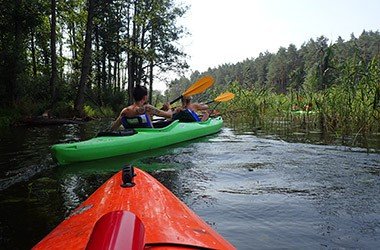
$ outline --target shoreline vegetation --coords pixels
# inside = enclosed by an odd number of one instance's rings
[[[351,146],[372,147],[380,149],[380,79],[380,32],[365,31],[357,38],[353,36],[348,42],[340,38],[334,43],[329,43],[328,39],[322,36],[315,40],[311,39],[298,49],[293,44],[286,48],[281,48],[274,54],[268,52],[260,54],[257,58],[248,59],[239,63],[222,65],[203,73],[213,75],[218,84],[210,95],[226,90],[236,94],[235,100],[220,106],[226,118],[232,121],[243,123],[254,131],[261,129],[265,131],[276,131],[276,127],[299,128],[301,133],[307,132],[320,133],[327,143],[336,143],[338,138],[339,144]],[[187,79],[176,79],[168,89],[186,84]],[[372,143],[373,137],[379,138],[377,142]],[[197,77],[198,72],[194,72],[193,77]]]
[[[234,119],[235,113],[244,118],[242,122],[249,125],[254,132],[257,128],[272,131],[275,123],[282,126],[287,123],[289,127],[299,127],[301,131],[307,133],[311,131],[318,132],[325,138],[330,137],[341,138],[341,143],[352,146],[359,145],[369,149],[369,140],[373,136],[380,135],[380,71],[379,56],[377,55],[367,62],[358,57],[354,57],[341,64],[333,84],[325,88],[319,89],[309,86],[319,81],[317,74],[314,78],[310,79],[299,89],[290,89],[284,93],[277,93],[271,89],[263,87],[246,88],[236,82],[230,83],[229,90],[237,95],[224,111],[229,119]]]
[[[367,149],[368,151],[373,150],[380,152],[380,111],[371,107],[368,109],[362,102],[361,90],[350,104],[348,99],[337,99],[337,90],[333,88],[320,93],[316,93],[305,98],[300,98],[300,93],[289,93],[286,95],[279,95],[266,91],[240,89],[235,87],[230,88],[230,91],[235,91],[236,97],[229,106],[220,111],[227,122],[234,125],[234,129],[255,134],[268,134],[277,135],[284,138],[298,137],[298,141],[302,141],[302,137],[313,143],[321,144],[342,145],[352,147],[362,147]],[[308,106],[313,106],[312,110],[306,110],[302,108],[298,110],[293,110],[295,101],[303,107]],[[344,109],[340,108],[332,109],[329,104],[333,102],[339,107],[344,106]],[[306,138],[311,136],[315,139]]]

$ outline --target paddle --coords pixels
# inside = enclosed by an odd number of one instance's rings
[[[230,100],[234,98],[235,96],[236,95],[230,92],[226,92],[221,94],[213,100],[211,101],[206,102],[205,104],[209,104],[213,102],[225,102]]]
[[[225,102],[230,100],[234,98],[235,96],[236,95],[230,92],[226,92],[222,94],[217,97],[212,101],[205,103],[208,104],[214,102],[218,102],[214,107],[209,113],[211,115],[212,115],[214,111],[221,102]]]
[[[205,76],[201,78],[193,84],[184,92],[183,92],[181,96],[170,102],[170,104],[172,104],[179,100],[183,97],[185,96],[188,97],[193,95],[202,93],[214,84],[214,78],[211,76]]]

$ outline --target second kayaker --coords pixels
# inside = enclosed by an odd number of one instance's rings
[[[161,110],[147,103],[148,97],[148,91],[145,86],[137,85],[133,90],[133,94],[134,102],[133,104],[123,109],[120,113],[118,117],[113,123],[110,130],[116,130],[122,125],[126,128],[153,127],[152,123],[152,119],[153,115],[163,117],[168,119],[172,119],[172,112],[170,109],[170,104],[165,102],[163,109]]]
[[[176,109],[174,113],[173,114],[173,120],[177,120],[177,119],[182,122],[196,122],[203,121],[207,120],[209,116],[209,112],[208,110],[209,108],[207,104],[199,103],[193,103],[191,102],[192,98],[191,96],[187,97],[185,96],[181,98],[182,104],[182,106]],[[202,117],[200,118],[197,113],[197,112],[201,112],[202,113]]]

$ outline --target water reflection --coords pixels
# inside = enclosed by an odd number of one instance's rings
[[[270,136],[273,139],[281,139],[290,142],[297,142],[328,145],[328,144],[341,145],[349,147],[359,147],[364,148],[369,152],[380,152],[380,133],[372,130],[372,133],[363,135],[359,132],[351,135],[344,135],[338,136],[338,134],[333,131],[329,133],[321,131],[319,121],[316,116],[303,115],[303,116],[297,118],[292,116],[278,118],[271,121],[262,121],[259,127],[252,125],[246,117],[241,116],[233,117],[235,118],[225,122],[238,133],[247,134],[251,134],[262,137]]]
[[[0,155],[0,191],[4,190],[17,183],[27,181],[34,176],[55,166],[49,154],[49,135],[55,131],[48,128],[23,128],[17,127],[9,131],[3,131],[2,137],[0,138],[1,142]]]
[[[110,172],[112,173],[102,174],[84,175],[86,176],[78,175],[71,175],[61,176],[60,181],[60,189],[59,187],[60,196],[63,200],[63,205],[64,217],[68,217],[76,207],[77,207],[91,194],[115,173]]]

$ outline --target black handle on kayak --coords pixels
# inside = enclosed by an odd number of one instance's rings
[[[136,184],[133,182],[133,178],[137,175],[134,173],[134,169],[132,165],[126,165],[122,170],[122,182],[121,187],[132,187]]]

